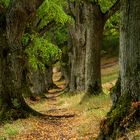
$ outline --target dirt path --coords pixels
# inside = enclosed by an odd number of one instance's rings
[[[71,110],[64,108],[59,108],[57,104],[59,99],[58,95],[61,93],[57,92],[55,93],[50,93],[47,100],[46,101],[49,106],[47,113],[43,112],[48,116],[41,118],[36,118],[32,120],[34,125],[34,128],[33,128],[27,132],[28,131],[23,132],[15,137],[10,139],[13,140],[77,140],[77,133],[75,129],[74,128],[78,125],[80,124],[80,119],[77,112],[73,110]]]
[[[12,138],[8,138],[11,140],[94,140],[97,135],[99,127],[99,121],[102,119],[96,115],[94,117],[91,113],[91,123],[86,120],[82,113],[72,109],[62,107],[60,104],[60,99],[59,95],[61,94],[61,90],[52,90],[47,96],[48,98],[44,101],[40,103],[41,107],[39,106],[37,110],[47,115],[44,117],[36,118],[38,117],[32,117],[28,119],[25,120],[25,128],[19,134]],[[106,63],[102,65],[102,69],[116,65],[117,61],[114,61],[110,64]],[[62,73],[58,72],[54,74],[54,81],[56,81],[60,78],[61,74]],[[56,85],[62,88],[64,88],[64,82],[56,82]],[[29,126],[27,125],[31,124],[31,128],[27,128],[26,130],[26,125]],[[79,128],[84,129],[79,132],[78,131],[80,130],[76,130]],[[95,110],[97,113],[101,111]],[[85,132],[85,128],[87,132],[86,133]],[[90,111],[89,109],[89,113],[90,115]],[[88,123],[87,124],[87,125],[84,124]],[[85,133],[85,134],[81,134],[83,133]]]

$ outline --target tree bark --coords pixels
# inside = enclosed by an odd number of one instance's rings
[[[98,2],[84,1],[85,0],[71,2],[68,0],[69,4],[69,14],[73,17],[75,22],[73,26],[72,24],[69,29],[71,39],[72,43],[72,49],[70,57],[71,63],[71,73],[70,88],[72,91],[77,90],[85,90],[87,96],[88,95],[96,95],[102,92],[101,79],[100,57],[100,51],[102,42],[103,32],[104,27],[105,23],[119,8],[120,4],[120,0],[117,0],[115,4],[105,13],[102,13],[100,6]]]
[[[48,87],[47,74],[45,70],[44,70],[40,67],[38,67],[38,69],[36,71],[31,68],[31,66],[29,66],[28,65],[27,70],[24,77],[25,77],[25,87],[24,85],[25,89],[24,92],[27,92],[24,94],[28,97],[30,97],[30,99],[35,100],[36,100],[36,98],[37,96],[43,98],[46,96],[44,94],[48,92]]]
[[[104,24],[104,20],[103,15],[100,9],[99,5],[95,4],[94,4],[91,2],[87,2],[87,16],[88,14],[86,21],[87,19],[88,25],[87,33],[86,50],[86,61],[85,65],[86,69],[85,74],[85,84],[86,90],[85,88],[86,94],[90,95],[94,95],[98,94],[102,92],[101,77],[101,62],[100,57],[101,59],[100,53],[101,45],[102,41]]]
[[[121,80],[120,76],[119,76],[117,81],[114,87],[111,89],[110,94],[112,102],[112,107],[116,107],[117,103],[118,102],[121,95]]]
[[[3,13],[4,18],[5,24],[2,24],[4,30],[2,31],[3,33],[1,37],[3,36],[2,41],[3,39],[4,44],[2,44],[2,48],[3,48],[1,53],[2,55],[1,59],[2,65],[4,67],[1,68],[2,74],[2,90],[1,95],[2,99],[0,111],[0,119],[8,119],[13,118],[24,117],[29,115],[29,113],[36,115],[40,114],[29,107],[24,100],[24,99],[22,95],[23,84],[22,86],[23,76],[23,68],[25,63],[24,61],[23,52],[23,48],[21,44],[21,39],[28,22],[30,21],[35,14],[37,7],[44,1],[40,0],[35,0],[37,1],[31,0],[32,1],[24,0],[13,0],[10,5],[9,10],[5,13]],[[8,111],[9,113],[6,112]]]
[[[69,3],[69,10],[71,15],[74,15],[74,24],[69,26],[70,37],[71,47],[72,48],[69,56],[70,58],[71,72],[70,87],[70,91],[81,90],[85,90],[85,58],[86,46],[85,48],[86,42],[86,38],[87,34],[86,32],[87,24],[85,19],[86,13],[85,14],[86,7],[85,3],[73,2],[71,3]]]
[[[140,121],[139,117],[140,115],[140,93],[139,95],[140,87],[140,40],[140,35],[139,37],[140,27],[139,21],[140,17],[140,1],[138,0],[123,0],[122,3],[122,8],[121,6],[122,13],[121,22],[122,20],[121,26],[120,47],[120,65],[121,87],[121,95],[118,102],[117,101],[116,107],[113,107],[108,114],[105,120],[103,120],[100,127],[101,132],[100,130],[99,140],[106,140],[113,139],[113,140],[117,139],[120,135],[125,133],[127,129],[139,121]]]
[[[62,48],[61,47],[62,52],[61,63],[61,69],[62,77],[60,78],[63,78],[64,76],[65,82],[65,87],[64,91],[67,92],[70,90],[70,83],[71,71],[71,67],[69,57],[69,50],[70,48],[68,47],[70,47],[67,42],[65,46],[64,44]]]

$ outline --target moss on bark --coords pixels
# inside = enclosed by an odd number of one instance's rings
[[[131,94],[125,93],[120,98],[116,106],[117,107],[112,107],[110,111],[107,115],[105,119],[101,122],[100,127],[100,133],[98,137],[99,140],[115,140],[126,132],[127,129],[134,124],[139,120],[140,110],[140,103],[137,101],[133,101],[133,97],[132,99]]]

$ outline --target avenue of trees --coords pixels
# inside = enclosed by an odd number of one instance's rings
[[[101,71],[101,49],[106,26],[112,24],[111,19],[114,14],[120,10],[121,21],[120,26],[120,40],[119,61],[120,71],[118,80],[115,87],[113,89],[112,94],[118,94],[117,99],[108,113],[106,117],[100,124],[100,133],[98,137],[99,140],[103,140],[116,139],[122,132],[126,132],[127,128],[139,121],[140,111],[140,40],[139,32],[140,32],[140,0],[74,0],[0,0],[0,121],[7,119],[14,119],[28,117],[30,114],[35,115],[44,115],[32,109],[25,101],[24,97],[28,96],[35,101],[36,94],[44,98],[44,93],[47,93],[50,88],[56,87],[52,79],[52,68],[55,63],[59,61],[61,66],[61,72],[66,82],[65,92],[85,91],[85,95],[97,95],[102,94]],[[114,24],[118,24],[118,15],[116,15]]]

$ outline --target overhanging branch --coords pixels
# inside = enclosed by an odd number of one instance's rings
[[[110,8],[107,12],[106,10],[106,13],[104,15],[104,20],[106,21],[117,12],[120,8],[120,0],[117,0],[113,6],[111,7]]]

